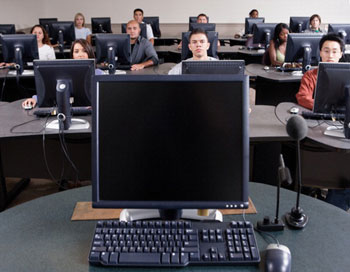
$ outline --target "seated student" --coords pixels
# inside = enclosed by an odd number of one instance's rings
[[[217,60],[216,58],[210,57],[207,54],[207,50],[209,49],[210,45],[208,38],[208,37],[205,31],[201,29],[194,29],[191,33],[189,37],[189,42],[188,46],[193,55],[193,57],[186,60],[193,60],[206,61]],[[177,75],[182,74],[182,62],[181,62],[177,64],[169,71],[168,75]]]
[[[141,24],[145,24],[143,21],[144,15],[144,13],[142,9],[138,8],[134,10],[133,14],[134,20]],[[146,24],[147,36],[147,39],[152,43],[150,44],[154,45],[154,37],[152,28],[150,24]]]
[[[306,33],[321,33],[323,32],[320,27],[321,23],[321,17],[317,14],[315,14],[311,16],[309,22],[309,27],[303,32]]]
[[[153,46],[150,41],[140,36],[141,29],[139,24],[136,20],[132,20],[127,23],[126,32],[130,35],[131,51],[131,57],[132,63],[131,70],[139,70],[153,65],[157,65],[159,61],[158,62],[158,57],[156,52]]]
[[[90,29],[85,27],[85,18],[83,14],[81,13],[77,13],[74,18],[75,30],[75,38],[78,39],[84,39],[88,41],[91,45],[91,31]]]
[[[280,66],[282,66],[284,62],[285,58],[287,39],[290,31],[288,25],[287,25],[283,23],[280,23],[276,25],[274,32],[274,36],[270,43],[267,54],[268,54],[268,57],[266,61],[265,65]],[[269,65],[268,60],[270,60],[270,64]]]
[[[42,60],[52,60],[56,59],[55,53],[53,48],[51,44],[47,33],[44,27],[40,25],[34,25],[29,33],[34,34],[37,36],[38,49],[39,53],[39,59]]]
[[[331,62],[338,63],[342,56],[344,48],[344,42],[338,35],[334,33],[330,33],[322,37],[319,44],[321,61],[324,62]],[[318,69],[313,69],[305,73],[301,81],[299,92],[295,95],[299,105],[312,110],[314,103],[314,93],[316,86]],[[350,206],[350,189],[329,189],[327,194],[326,201],[327,202],[343,209],[348,210]]]
[[[78,39],[73,42],[71,48],[70,53],[72,58],[75,59],[94,59],[95,57],[94,52],[92,47],[86,40],[82,39]],[[25,108],[26,106],[30,106],[35,107],[37,102],[37,96],[35,95],[31,98],[26,99],[22,104],[22,107]],[[102,75],[104,74],[102,70],[96,68],[95,73],[97,75]]]
[[[252,9],[249,13],[249,18],[257,18],[259,17],[259,13],[257,9]],[[242,37],[245,33],[245,29],[243,28],[240,32],[234,35],[234,38],[238,38]]]

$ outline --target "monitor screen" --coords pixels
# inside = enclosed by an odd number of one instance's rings
[[[212,23],[191,23],[189,26],[189,31],[193,31],[195,29],[201,29],[207,32],[210,31],[215,31],[216,27],[216,24]]]
[[[249,34],[253,34],[253,28],[254,24],[260,23],[264,23],[265,19],[266,18],[260,17],[262,18],[252,18],[249,17],[245,18],[245,35]]]
[[[140,35],[140,36],[146,38],[147,40],[147,29],[146,24],[139,24],[141,30]],[[125,23],[120,25],[122,26],[121,27],[122,33],[127,33],[126,28],[127,28],[127,24]]]
[[[216,58],[217,58],[217,51],[218,37],[218,33],[213,31],[208,31],[207,33],[210,45],[209,49],[207,51],[209,56]],[[189,42],[189,37],[191,33],[192,32],[183,32],[182,35],[182,44],[181,59],[184,60],[192,57],[192,52],[190,51],[188,46]]]
[[[300,33],[307,29],[309,25],[309,23],[310,17],[300,17],[292,16],[294,17],[290,17],[290,21],[289,25],[291,32],[296,33]]]
[[[274,35],[274,31],[277,24],[275,23],[257,23],[253,25],[253,44],[260,44],[265,46],[265,48],[267,48],[269,44],[270,40],[272,40]]]
[[[161,37],[161,33],[159,23],[159,17],[157,16],[151,16],[153,17],[147,16],[149,17],[144,17],[143,20],[146,24],[150,24],[151,25],[154,37]]]
[[[57,22],[52,22],[49,26],[49,32],[51,36],[51,43],[54,44],[59,44],[61,49],[64,47],[69,49],[72,43],[75,39],[75,31],[74,22],[72,21],[59,21]]]
[[[111,21],[110,17],[94,17],[96,18],[91,18],[91,21],[92,33],[112,33],[111,26]]]
[[[199,16],[190,16],[189,19],[189,24],[193,23],[197,23],[197,17]],[[207,20],[209,24],[209,18],[207,15]]]
[[[4,34],[2,35],[9,34],[14,34],[16,33],[15,26],[14,24],[0,24],[0,34]]]
[[[56,85],[59,80],[65,80],[69,82],[71,94],[70,96],[74,98],[73,106],[91,106],[91,86],[92,78],[95,73],[95,64],[94,59],[74,60],[62,60],[49,60],[51,61],[38,60],[34,61],[34,67],[35,83],[37,94],[39,107],[52,107],[57,105],[56,96]]]
[[[182,74],[239,74],[243,75],[244,73],[245,64],[244,60],[220,60],[216,61],[182,61]]]
[[[56,22],[59,20],[56,18],[39,18],[39,24],[43,26],[50,37],[51,37],[50,32],[50,25],[52,22]]]
[[[93,97],[93,126],[92,155],[93,207],[171,209],[248,207],[249,152],[248,115],[248,93],[249,83],[248,76],[217,75],[211,76],[204,75],[154,76],[117,76],[95,77]]]
[[[328,27],[328,33],[335,33],[339,35],[343,38],[345,44],[350,44],[350,24],[329,24]]]

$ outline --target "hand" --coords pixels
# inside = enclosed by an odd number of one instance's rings
[[[35,107],[37,102],[36,100],[32,98],[29,98],[25,100],[22,104],[22,106],[23,108],[30,107],[34,108]]]
[[[144,69],[144,64],[135,64],[131,66],[131,71],[139,70]]]

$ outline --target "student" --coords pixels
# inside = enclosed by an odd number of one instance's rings
[[[136,21],[140,24],[144,24],[143,20],[144,16],[144,13],[142,9],[138,8],[134,10],[133,15],[135,21]],[[151,42],[152,45],[154,45],[154,37],[152,27],[148,24],[146,24],[147,35],[147,39]]]
[[[309,27],[303,32],[306,33],[321,33],[323,32],[320,27],[321,23],[321,17],[317,14],[315,14],[311,16],[309,22]]]
[[[153,46],[150,41],[140,36],[141,29],[139,24],[136,20],[132,20],[127,23],[126,32],[130,35],[131,51],[131,57],[132,63],[131,70],[139,70],[153,65],[157,65],[159,61],[158,62],[158,57],[156,52]]]
[[[285,58],[287,39],[290,31],[288,25],[287,25],[283,23],[280,23],[276,25],[274,32],[274,36],[270,43],[268,50],[268,57],[272,66],[282,66],[284,62]]]
[[[75,38],[78,39],[84,39],[88,41],[91,45],[91,31],[90,29],[85,27],[85,18],[83,14],[81,13],[77,13],[74,18],[75,30]]]
[[[94,52],[92,47],[86,40],[82,39],[79,39],[74,41],[71,47],[70,53],[72,58],[75,59],[94,59],[95,57]],[[28,106],[35,107],[37,102],[37,96],[35,95],[31,98],[26,99],[22,104],[23,109],[24,108]],[[96,68],[95,73],[96,75],[100,75],[104,74],[102,70]]]
[[[29,33],[34,34],[37,36],[38,49],[39,53],[39,59],[42,60],[52,60],[56,59],[55,53],[53,48],[51,44],[47,33],[44,27],[40,25],[34,25]]]
[[[252,9],[249,13],[249,18],[257,18],[259,17],[259,13],[257,9]],[[238,38],[242,37],[245,33],[245,29],[243,28],[240,32],[234,35],[234,38]]]

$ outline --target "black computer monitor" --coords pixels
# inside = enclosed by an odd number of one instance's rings
[[[291,18],[290,16],[290,21],[289,25],[291,32],[296,33],[300,33],[307,29],[309,25],[309,23],[310,17],[302,17],[292,16]]]
[[[173,210],[175,215],[180,215],[176,212],[182,209],[213,208],[248,208],[249,153],[248,114],[249,105],[248,100],[249,78],[243,75],[180,75],[176,77],[167,75],[149,76],[113,76],[95,77],[93,96],[92,161],[93,207],[157,209],[164,210]]]
[[[154,37],[161,37],[161,33],[159,23],[159,17],[157,16],[146,16],[148,17],[144,17],[143,20],[146,24],[150,24],[151,25]]]
[[[0,34],[4,34],[2,35],[9,34],[15,34],[16,32],[15,25],[13,24],[0,24]]]
[[[30,66],[34,59],[39,59],[37,40],[36,35],[28,34],[10,34],[8,35],[0,35],[0,41],[2,45],[2,50],[4,61],[8,63],[16,63],[15,67],[17,71],[17,74],[22,74],[25,67]]]
[[[328,27],[328,33],[335,33],[341,36],[344,41],[344,43],[349,44],[350,44],[350,24],[329,24]]]
[[[314,66],[318,64],[320,57],[319,43],[323,35],[314,33],[310,34],[311,33],[292,33],[288,35],[286,50],[285,58],[285,62],[302,62],[302,68],[303,72],[304,72],[310,69],[312,64]]]
[[[141,30],[140,35],[140,36],[146,38],[147,40],[147,28],[146,24],[141,24],[143,23],[139,24]],[[121,27],[122,33],[127,33],[126,28],[127,28],[127,24],[126,23],[122,23],[124,24],[121,24]]]
[[[201,29],[205,31],[215,31],[216,27],[216,24],[212,23],[191,23],[189,26],[189,31],[193,31],[195,29]]]
[[[277,24],[275,23],[257,23],[253,25],[253,44],[260,44],[264,46],[266,48],[268,47],[271,39],[273,39],[274,35],[274,31]]]
[[[64,48],[70,48],[70,47],[72,43],[75,39],[75,31],[74,22],[72,21],[59,21],[57,22],[52,22],[49,27],[50,31],[49,32],[51,36],[51,43],[54,44],[58,44],[59,46],[60,52],[64,53],[63,52]]]
[[[59,20],[56,18],[39,18],[39,24],[43,26],[50,37],[50,25],[52,22],[56,22]]]
[[[207,33],[210,45],[209,49],[207,50],[208,54],[208,56],[211,56],[217,58],[217,49],[218,37],[218,33],[213,31],[208,31]],[[191,33],[192,32],[183,32],[182,35],[182,44],[181,59],[184,60],[192,57],[192,52],[190,51],[188,46],[189,42],[189,37]]]
[[[189,24],[193,23],[197,23],[197,17],[199,16],[190,16],[189,19]],[[207,15],[207,21],[209,24],[209,18]]]
[[[252,18],[249,17],[245,18],[245,35],[249,34],[253,34],[253,28],[254,24],[260,23],[264,23],[265,19],[266,18],[260,17],[262,18]]]
[[[112,33],[111,26],[111,18],[109,17],[93,17],[95,18],[91,18],[91,21],[92,33]]]
[[[96,55],[97,63],[106,62],[108,63],[109,74],[114,74],[117,68],[122,69],[123,66],[130,68],[131,62],[131,55],[130,34],[96,34]]]
[[[216,61],[182,61],[182,74],[234,74],[238,74],[243,75],[245,67],[245,60],[220,60]]]

